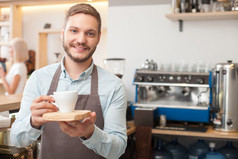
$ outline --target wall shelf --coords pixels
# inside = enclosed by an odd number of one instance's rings
[[[61,32],[61,30],[59,29],[42,29],[44,30],[40,30],[39,33],[42,34],[48,34],[52,33],[53,34],[57,34]]]
[[[238,11],[229,11],[225,12],[210,12],[188,13],[180,13],[176,14],[176,13],[172,14],[168,14],[164,15],[167,16],[165,17],[173,21],[180,21],[178,20],[188,21],[205,20],[225,20],[234,19],[238,19]]]
[[[39,36],[38,45],[38,53],[36,57],[36,69],[38,69],[47,65],[47,38],[48,34],[60,34],[61,32],[61,30],[59,29],[42,29],[44,30],[40,30],[38,36]]]
[[[189,13],[178,13],[166,14],[165,17],[173,21],[178,21],[179,23],[179,31],[182,32],[183,30],[183,21],[190,21],[207,20],[227,20],[238,19],[238,11],[228,11],[224,12],[207,12]]]
[[[7,42],[0,42],[0,46],[9,46],[11,45]]]
[[[9,5],[7,6],[10,10],[9,17],[9,21],[0,21],[0,28],[3,27],[9,27],[7,32],[2,33],[4,32],[1,32],[1,36],[0,49],[2,45],[3,46],[9,46],[9,44],[10,40],[16,37],[22,37],[22,11],[20,6],[11,4],[7,4]],[[5,57],[2,52],[2,54],[0,54],[0,57]],[[4,40],[4,36],[7,36],[7,40]],[[2,10],[0,10],[0,15],[2,14]],[[2,7],[1,3],[0,1],[0,6]]]
[[[0,27],[4,27],[5,26],[9,27],[10,26],[10,22],[0,22]]]

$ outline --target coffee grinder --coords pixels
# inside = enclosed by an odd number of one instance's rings
[[[104,59],[104,68],[110,72],[114,74],[120,78],[122,78],[125,71],[125,59],[123,58],[106,58],[108,59]]]

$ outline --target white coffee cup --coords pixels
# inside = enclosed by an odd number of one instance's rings
[[[65,113],[72,112],[75,108],[76,103],[78,98],[78,92],[76,91],[60,91],[58,92],[54,92],[53,98],[54,96],[56,106],[58,107],[59,111]]]

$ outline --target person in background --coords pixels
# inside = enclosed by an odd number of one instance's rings
[[[6,66],[5,61],[6,63],[6,58],[1,58],[0,56],[0,67],[3,67],[4,72],[6,72]]]
[[[96,9],[88,4],[76,4],[70,8],[66,14],[65,23],[61,35],[63,46],[66,53],[60,63],[52,64],[34,71],[28,80],[24,92],[19,113],[15,121],[12,126],[10,135],[12,143],[18,147],[24,147],[29,145],[41,137],[41,145],[40,158],[45,159],[50,159],[54,158],[61,159],[96,159],[100,158],[117,159],[124,153],[127,143],[126,110],[127,103],[126,96],[126,90],[121,80],[113,74],[94,64],[92,56],[100,40],[101,32],[101,20],[100,15]],[[56,122],[45,121],[42,117],[44,113],[53,112],[57,112],[57,107],[53,105],[54,99],[51,95],[56,91],[70,91],[74,90],[78,91],[78,99],[75,110],[92,110],[91,116],[83,120],[67,122],[66,121]]]
[[[10,52],[10,57],[14,58],[13,59],[13,64],[7,74],[5,72],[2,66],[0,69],[0,77],[3,83],[4,88],[6,92],[6,95],[11,94],[18,94],[23,92],[27,78],[27,70],[26,66],[24,62],[28,59],[28,48],[26,43],[23,39],[19,38],[14,38],[10,43],[9,54]]]

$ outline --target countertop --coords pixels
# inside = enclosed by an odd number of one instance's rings
[[[19,109],[20,107],[21,100],[22,98],[22,94],[15,94],[11,95],[7,95],[9,96],[1,95],[0,96],[0,112],[10,110]]]

